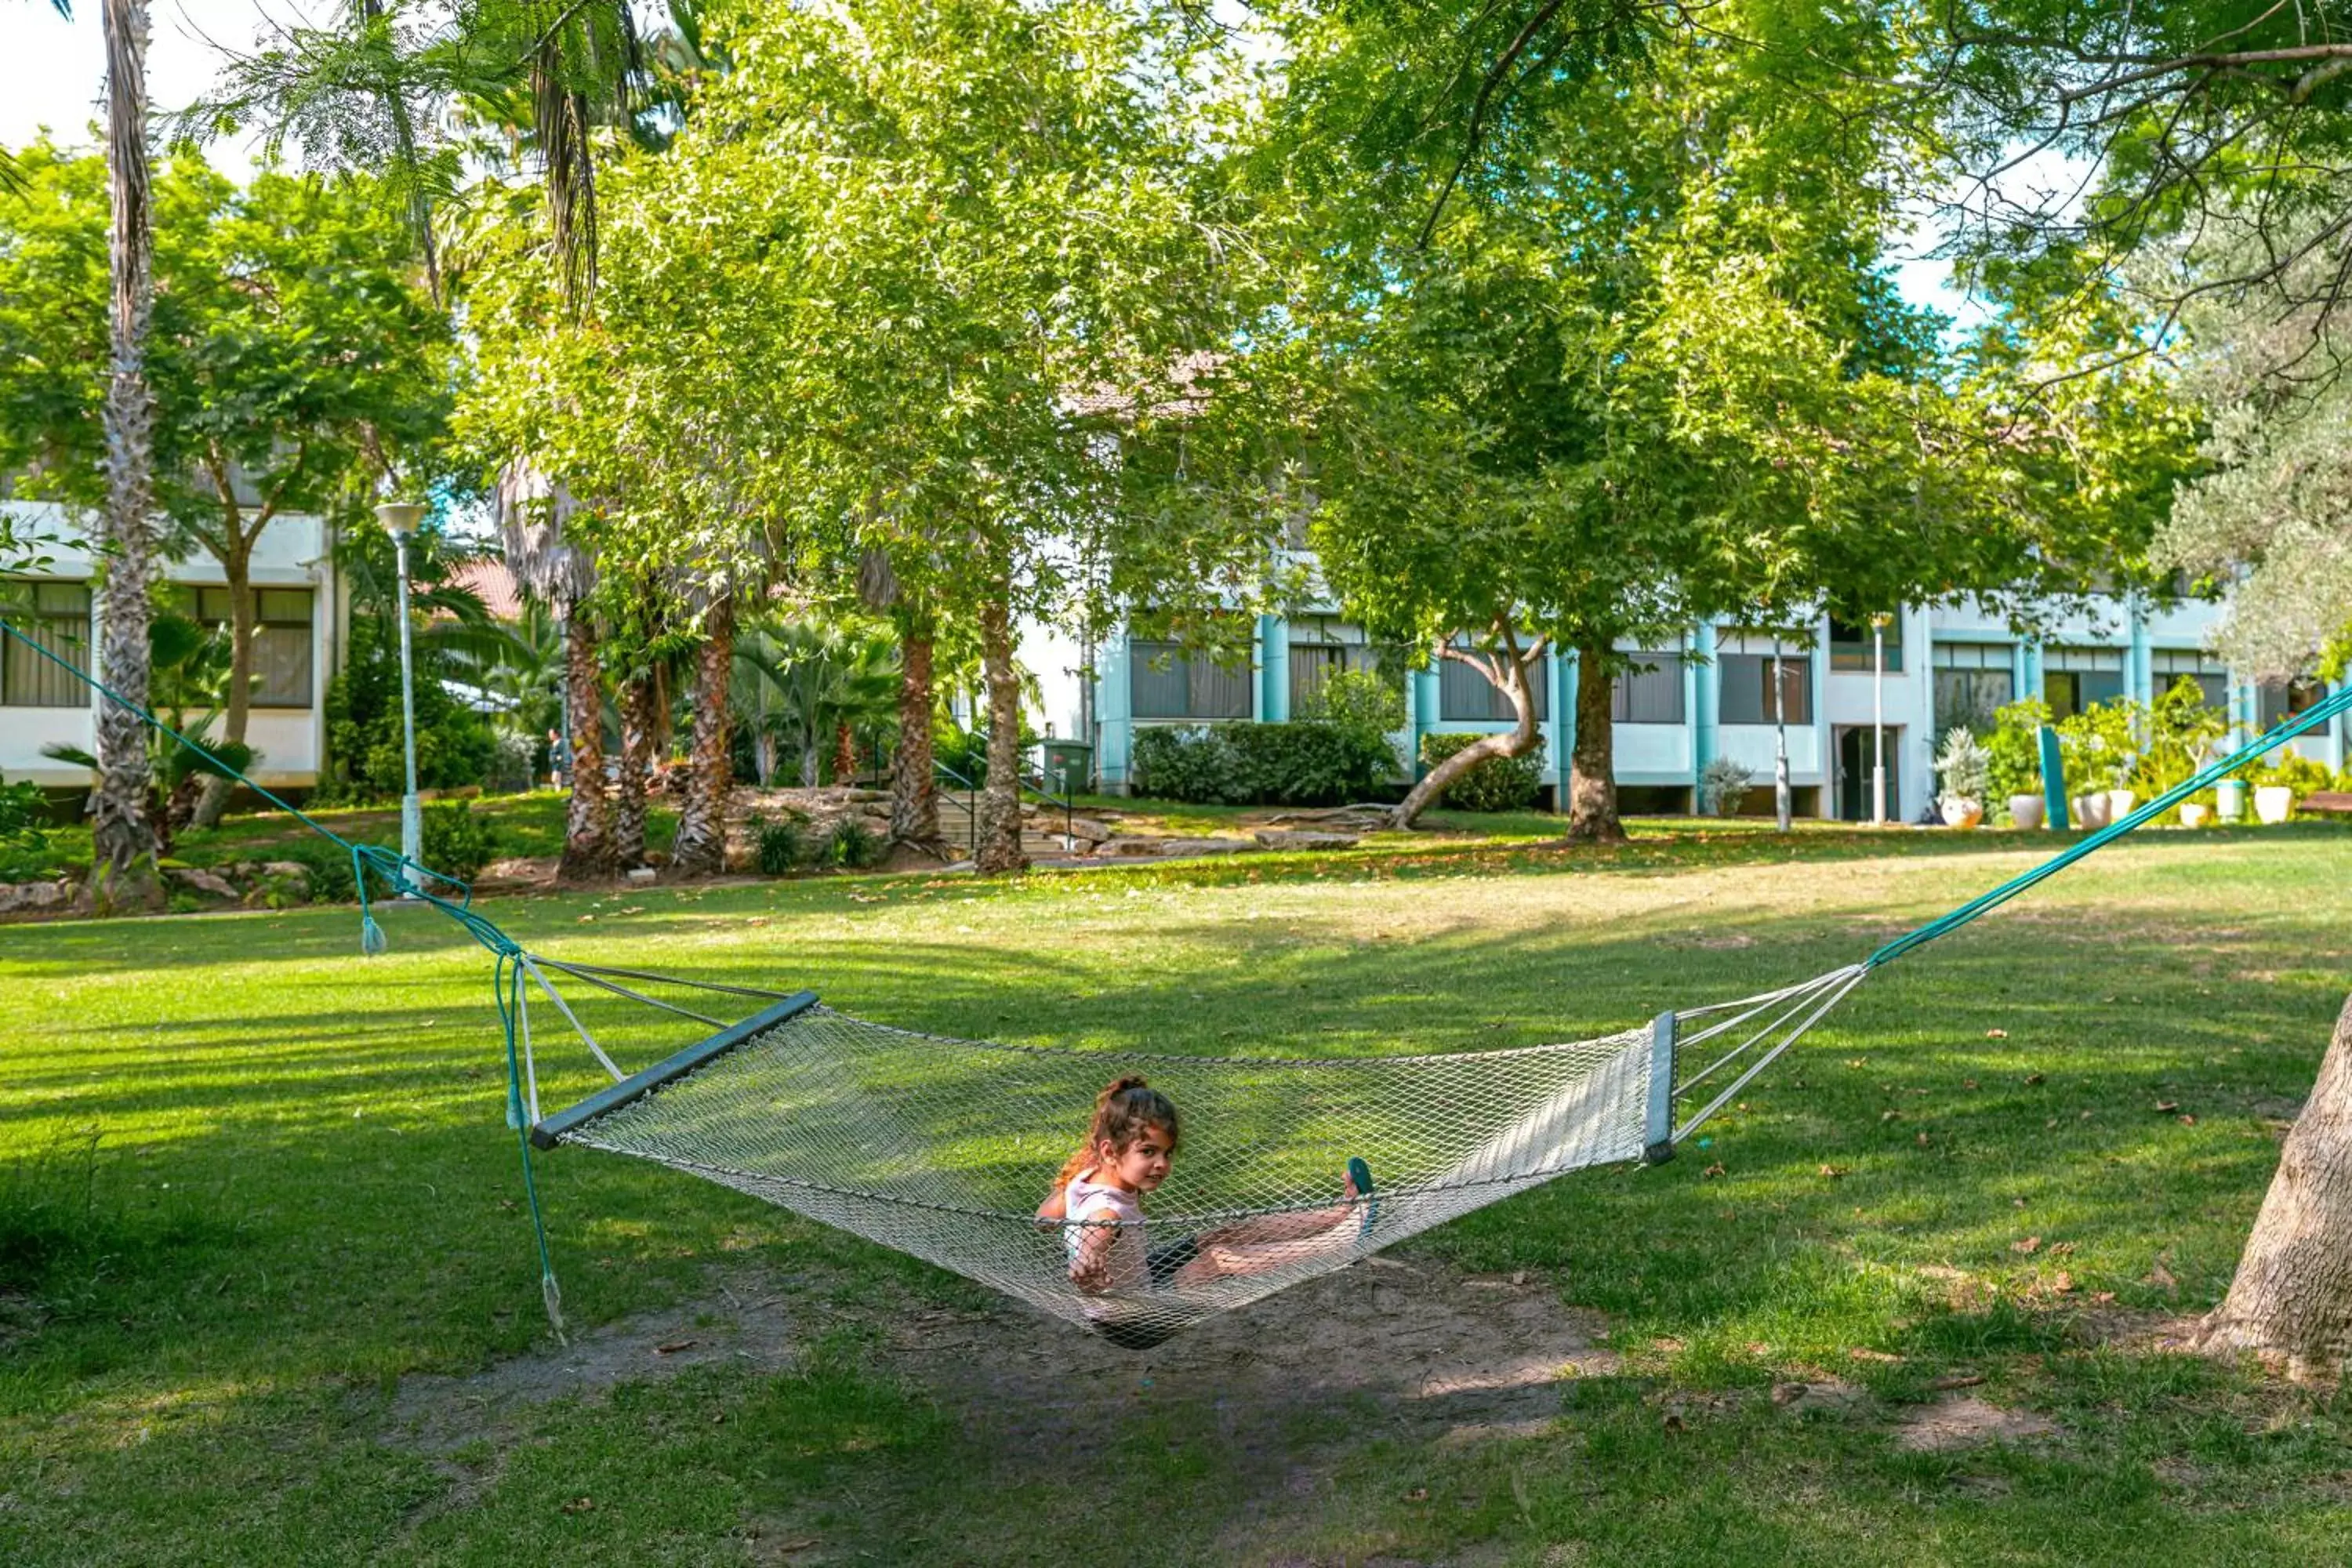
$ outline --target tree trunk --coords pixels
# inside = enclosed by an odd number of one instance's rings
[[[898,743],[892,759],[890,825],[893,841],[929,850],[940,845],[941,837],[933,741],[935,626],[928,616],[906,615],[900,619],[901,670],[898,706]]]
[[[1623,842],[1626,837],[1618,815],[1613,769],[1612,683],[1608,666],[1614,650],[1606,643],[1580,647],[1575,742],[1572,750],[1568,836],[1570,839],[1603,843]]]
[[[2287,1374],[2298,1381],[2329,1381],[2352,1350],[2352,1000],[2347,1000],[2313,1089],[2283,1147],[2281,1160],[2225,1300],[2200,1325],[2198,1342],[2207,1350],[2247,1352],[2283,1358]]]
[[[725,871],[727,805],[731,780],[729,691],[733,658],[734,610],[731,598],[721,597],[713,604],[705,619],[705,640],[697,654],[697,686],[691,752],[677,837],[669,860],[672,871],[682,876],[717,875]]]
[[[1009,597],[1001,582],[982,609],[982,660],[989,714],[986,783],[980,798],[976,869],[986,875],[1021,872],[1029,865],[1023,849],[1020,803],[1020,687],[1013,655]]]
[[[257,613],[256,596],[250,582],[250,549],[233,547],[220,554],[230,603],[231,658],[222,741],[233,744],[245,742],[249,726]],[[217,826],[234,789],[234,782],[220,774],[207,774],[202,779],[189,825],[207,830]],[[242,538],[232,500],[224,526],[232,540]]]
[[[855,738],[852,725],[847,721],[837,721],[835,725],[834,758],[833,762],[834,782],[838,784],[855,782],[857,770]]]
[[[606,876],[611,872],[611,817],[604,763],[602,695],[595,649],[595,636],[586,614],[575,604],[566,616],[566,693],[572,758],[571,790],[560,876],[581,880]]]
[[[655,691],[650,674],[634,676],[624,683],[621,694],[621,751],[613,831],[612,862],[616,869],[625,870],[645,864],[647,784],[654,759]]]
[[[1785,834],[1792,830],[1792,798],[1786,736],[1784,670],[1780,641],[1775,638],[1772,674],[1776,742],[1775,763],[1775,811],[1777,831]]]
[[[1506,678],[1502,688],[1513,705],[1516,721],[1514,730],[1486,736],[1441,762],[1413,785],[1392,816],[1396,828],[1411,827],[1420,814],[1436,802],[1449,784],[1488,758],[1522,756],[1535,747],[1538,740],[1528,666],[1541,651],[1540,645],[1527,655],[1506,654],[1495,660]]]
[[[102,22],[107,53],[108,161],[111,207],[110,257],[111,302],[109,383],[104,412],[107,490],[103,541],[113,550],[103,589],[100,679],[130,703],[145,707],[150,689],[149,587],[156,545],[152,491],[152,395],[144,376],[143,353],[153,300],[144,67],[149,28],[145,0],[103,0]],[[94,871],[112,899],[152,882],[136,868],[153,860],[156,836],[148,813],[151,775],[144,721],[121,703],[101,703],[95,730],[100,780],[93,807]]]

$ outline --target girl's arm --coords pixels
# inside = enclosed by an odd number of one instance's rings
[[[1040,1226],[1058,1226],[1066,1219],[1066,1187],[1057,1185],[1038,1206],[1035,1218]]]
[[[1081,1290],[1091,1294],[1106,1292],[1113,1288],[1110,1263],[1111,1249],[1119,1233],[1116,1224],[1084,1225],[1076,1253],[1069,1266],[1069,1278]]]

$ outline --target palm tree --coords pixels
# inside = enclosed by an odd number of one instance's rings
[[[598,579],[593,556],[567,527],[578,508],[568,489],[523,462],[509,465],[498,488],[499,513],[507,564],[520,590],[548,605],[563,626],[565,708],[572,762],[569,807],[560,875],[583,879],[607,874],[612,868],[612,822],[603,750],[603,704],[595,626],[584,605]]]
[[[732,701],[739,718],[751,729],[764,784],[773,773],[778,752],[794,756],[802,785],[821,784],[827,749],[835,752],[836,782],[841,741],[888,726],[898,709],[898,650],[888,634],[788,618],[764,621],[744,630],[736,640]]]

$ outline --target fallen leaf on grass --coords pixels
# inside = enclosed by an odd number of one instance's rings
[[[1868,1348],[1857,1347],[1847,1350],[1846,1354],[1851,1360],[1890,1364],[1898,1364],[1904,1360],[1902,1356]]]
[[[1978,1081],[1972,1079],[1965,1079],[1962,1084],[1963,1089],[1973,1090],[1979,1088]]]
[[[1819,1165],[1818,1173],[1820,1177],[1832,1180],[1842,1179],[1847,1173],[1846,1169],[1828,1163]]]
[[[694,1347],[698,1342],[691,1339],[688,1339],[658,1344],[655,1348],[655,1353],[661,1355],[673,1354]]]
[[[1706,1167],[1702,1173],[1702,1179],[1711,1179],[1726,1175],[1725,1166],[1718,1162]]]
[[[2051,1281],[2050,1287],[2054,1293],[2071,1293],[2075,1288],[2075,1282],[2069,1271],[2061,1270]]]
[[[583,1495],[570,1500],[560,1505],[560,1511],[566,1514],[578,1514],[592,1511],[595,1506],[592,1498]]]
[[[2011,1250],[2017,1253],[2030,1255],[2039,1250],[2042,1245],[2042,1238],[2038,1236],[2031,1236],[2011,1245]]]
[[[1981,1374],[1957,1374],[1933,1379],[1927,1386],[1934,1391],[1944,1392],[1980,1385],[1988,1380]]]
[[[1418,1503],[1426,1501],[1429,1495],[1427,1488],[1414,1488],[1404,1493],[1404,1500],[1409,1502]]]
[[[2030,1086],[2040,1085],[2045,1082],[2045,1075],[2040,1072],[2027,1074],[2023,1081]]]
[[[1930,1135],[1926,1131],[1922,1131],[1916,1134],[1916,1141],[1918,1146],[1925,1147],[1930,1146],[1931,1142]]]
[[[2177,1289],[2178,1281],[2159,1259],[2153,1267],[2145,1282],[2170,1292]]]
[[[2102,1305],[2110,1304],[2116,1300],[2116,1293],[2112,1291],[2100,1291],[2093,1294],[2091,1299],[2094,1303]]]
[[[2005,1029],[1996,1027],[1986,1030],[1985,1037],[1991,1039],[2006,1039],[2010,1036]]]
[[[2192,1114],[2183,1113],[2177,1118],[2177,1123],[2184,1127],[2196,1125],[2197,1118]]]
[[[796,1553],[810,1550],[821,1544],[821,1538],[812,1536],[791,1539],[775,1543],[772,1550],[781,1553]]]
[[[2156,1112],[2159,1114],[2168,1114],[2178,1111],[2179,1106],[2178,1101],[2165,1100],[2158,1100],[2155,1106]]]

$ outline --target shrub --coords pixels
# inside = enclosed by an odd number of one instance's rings
[[[516,794],[528,792],[535,784],[538,763],[546,743],[526,735],[509,733],[498,736],[490,754],[483,784],[489,793]]]
[[[1136,737],[1132,771],[1139,794],[1197,804],[1326,805],[1365,799],[1396,767],[1394,752],[1386,734],[1360,724],[1305,719],[1286,725],[1237,722],[1204,727],[1156,727],[1141,731]]]
[[[887,847],[885,839],[866,826],[859,817],[845,816],[835,821],[825,846],[825,858],[833,864],[850,869],[866,868],[879,863]]]
[[[2052,718],[2047,703],[2033,698],[2001,706],[1997,711],[1995,729],[1985,743],[1987,762],[1987,787],[1991,802],[2005,803],[2010,796],[2042,793],[2038,732]]]
[[[1447,786],[1441,803],[1457,809],[1486,812],[1522,810],[1533,805],[1540,790],[1539,752],[1532,751],[1518,757],[1492,757],[1480,762]],[[1431,768],[1486,737],[1462,733],[1430,733],[1421,739],[1421,759]]]
[[[312,903],[347,903],[356,901],[357,892],[351,855],[347,850],[326,843],[306,843],[289,847],[277,854],[277,858],[302,865],[309,872],[309,898]]]
[[[40,787],[28,780],[9,784],[0,783],[0,847],[38,849],[46,844],[46,837],[41,828],[46,817],[46,798]]]
[[[773,823],[756,819],[751,825],[755,835],[757,866],[762,875],[782,876],[812,861],[814,852],[803,821],[790,818]]]
[[[2128,783],[2146,799],[2152,799],[2184,783],[2210,761],[2227,731],[2226,717],[2204,703],[2202,693],[2194,681],[2184,676],[2168,690],[2158,696],[2147,712],[2147,741],[2133,768]]]
[[[465,801],[429,805],[423,811],[420,855],[425,867],[443,875],[471,881],[496,855],[497,827],[488,816],[477,816]]]
[[[1736,816],[1753,780],[1752,771],[1744,763],[1731,757],[1719,755],[1710,760],[1700,772],[1697,788],[1699,808],[1702,814],[1724,816]]]

